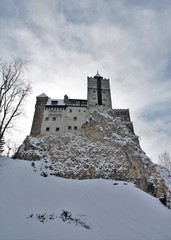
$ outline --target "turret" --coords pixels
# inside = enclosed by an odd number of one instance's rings
[[[48,100],[48,96],[44,93],[36,97],[37,101],[36,101],[34,117],[33,116],[33,121],[30,135],[33,136],[35,136],[40,135],[41,131],[41,129],[43,118],[45,106]]]

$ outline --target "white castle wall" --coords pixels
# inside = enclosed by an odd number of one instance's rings
[[[44,115],[41,130],[41,134],[44,135],[60,135],[68,132],[74,133],[81,130],[82,125],[86,118],[86,108],[82,107],[69,107],[65,108],[59,107],[46,107],[44,111]]]

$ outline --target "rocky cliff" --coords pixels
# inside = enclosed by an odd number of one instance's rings
[[[82,126],[82,131],[78,134],[67,134],[60,136],[42,136],[34,138],[29,136],[25,139],[24,143],[20,146],[15,157],[20,159],[33,160],[41,160],[40,168],[36,167],[36,162],[32,163],[32,164],[36,171],[40,171],[43,176],[47,176],[49,174],[63,177],[76,179],[99,178],[119,180],[130,181],[135,183],[140,188],[154,196],[159,198],[163,198],[170,195],[170,191],[160,172],[155,165],[146,155],[140,146],[138,138],[127,124],[119,118],[114,117],[111,109],[107,114],[102,113],[97,111],[92,114]]]

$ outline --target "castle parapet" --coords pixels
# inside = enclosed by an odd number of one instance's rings
[[[113,109],[109,111],[110,115],[114,118],[117,119],[115,118],[119,118],[120,122],[122,122],[122,126],[123,125],[127,126],[134,134],[133,122],[132,124],[130,117],[129,109]]]

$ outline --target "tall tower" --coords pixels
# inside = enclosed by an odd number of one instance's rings
[[[100,109],[104,111],[112,108],[111,97],[110,90],[110,86],[109,79],[103,78],[97,71],[97,74],[93,77],[87,77],[87,102],[88,112],[91,113],[96,109]]]
[[[44,94],[39,95],[37,98],[36,104],[35,107],[35,112],[34,114],[32,126],[30,135],[32,136],[36,136],[41,134],[41,130],[42,124],[44,113],[45,106],[48,100],[48,96],[47,95],[43,93]]]

